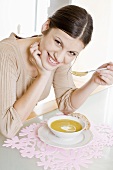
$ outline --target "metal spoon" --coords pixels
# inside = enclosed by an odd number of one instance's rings
[[[71,75],[72,74],[76,76],[84,76],[91,72],[93,72],[103,70],[107,70],[107,68],[100,68],[98,69],[92,70],[83,72],[71,71]]]

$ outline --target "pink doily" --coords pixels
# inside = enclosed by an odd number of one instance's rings
[[[7,147],[11,147],[12,149],[16,148],[20,153],[22,157],[33,158],[33,157],[37,158],[37,165],[39,166],[43,166],[44,170],[47,170],[48,168],[52,170],[71,170],[73,169],[80,170],[80,167],[88,167],[88,163],[89,164],[93,162],[91,158],[101,158],[103,155],[103,150],[105,146],[113,146],[113,129],[112,129],[108,126],[103,124],[99,125],[92,125],[90,130],[92,131],[93,135],[93,140],[86,146],[79,148],[72,150],[74,149],[64,149],[50,146],[46,144],[39,139],[37,135],[37,131],[39,127],[44,125],[46,123],[40,123],[42,124],[37,123],[39,124],[32,124],[29,126],[24,128],[20,131],[19,136],[16,136],[11,139],[7,139],[4,143],[3,146]]]

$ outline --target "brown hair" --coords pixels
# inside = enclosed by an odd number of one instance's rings
[[[90,42],[92,34],[93,28],[93,21],[91,15],[84,9],[80,7],[73,5],[69,5],[65,6],[56,11],[50,18],[49,16],[50,22],[49,28],[58,28],[62,30],[72,37],[74,38],[78,38],[83,42],[85,46]]]

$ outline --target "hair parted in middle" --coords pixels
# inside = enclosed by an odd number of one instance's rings
[[[93,28],[93,21],[91,16],[85,9],[78,6],[72,5],[67,5],[57,10],[53,15],[48,18],[50,21],[49,28],[58,28],[65,32],[69,35],[74,38],[79,38],[83,43],[85,47],[90,41],[92,36]]]

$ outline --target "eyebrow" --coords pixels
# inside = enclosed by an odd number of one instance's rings
[[[64,46],[63,42],[62,41],[59,37],[56,36],[56,38],[57,38],[62,42],[60,43]],[[77,53],[78,56],[79,54],[79,52],[70,50],[69,52],[73,52]]]

